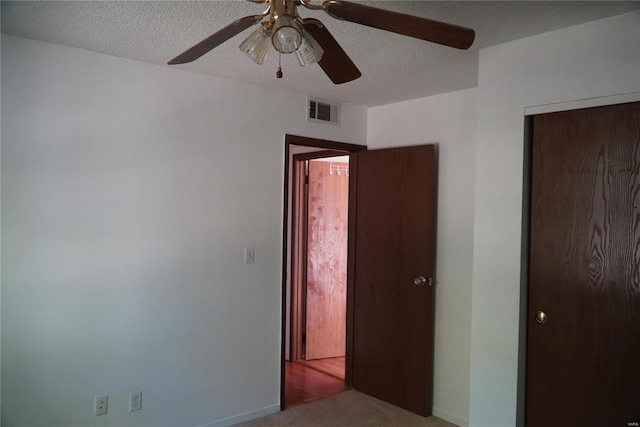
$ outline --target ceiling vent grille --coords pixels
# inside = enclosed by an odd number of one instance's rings
[[[317,100],[318,99],[307,98],[307,120],[311,122],[327,123],[337,125],[339,124],[339,112],[340,108],[339,104],[332,104],[328,102]]]

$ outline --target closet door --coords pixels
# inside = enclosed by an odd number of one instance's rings
[[[526,427],[567,426],[627,426],[640,424],[640,103],[626,104],[539,115],[534,117],[533,125],[530,260],[528,312]]]

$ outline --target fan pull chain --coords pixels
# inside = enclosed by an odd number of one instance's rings
[[[278,69],[276,73],[276,77],[279,79],[280,79],[284,76],[283,75],[281,67],[281,55],[282,55],[279,51],[279,65]]]

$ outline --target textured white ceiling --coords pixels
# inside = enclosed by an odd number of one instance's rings
[[[361,79],[341,85],[334,85],[316,64],[300,68],[294,55],[282,55],[284,78],[278,81],[275,76],[279,57],[272,50],[262,66],[256,65],[239,51],[238,45],[252,30],[246,30],[193,63],[172,67],[314,96],[331,101],[374,106],[477,86],[478,49],[532,35],[628,12],[640,8],[640,2],[590,1],[384,1],[380,2],[362,2],[369,5],[473,28],[476,32],[476,41],[469,51],[461,51],[334,19],[321,11],[299,10],[301,16],[318,18],[324,23],[362,72]],[[4,33],[75,47],[144,62],[166,66],[168,60],[238,18],[261,13],[265,6],[242,0],[214,1],[1,1],[1,28]]]

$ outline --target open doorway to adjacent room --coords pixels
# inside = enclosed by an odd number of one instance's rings
[[[285,346],[283,358],[284,377],[282,403],[283,409],[336,394],[348,389],[345,379],[347,292],[347,258],[349,191],[349,151],[332,149],[322,146],[310,146],[289,144],[287,196],[286,252],[287,272],[285,299]]]

